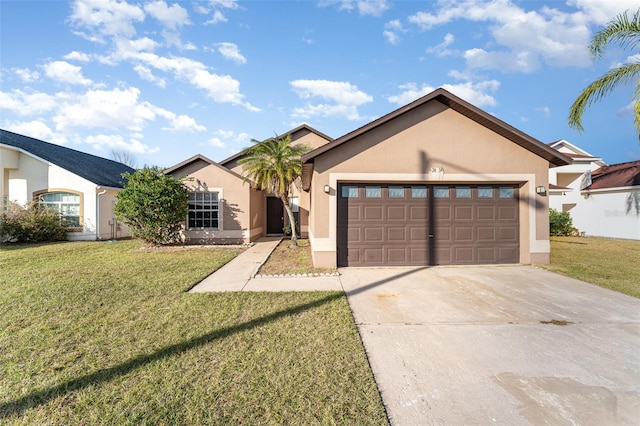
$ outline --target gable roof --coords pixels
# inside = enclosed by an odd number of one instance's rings
[[[166,174],[172,174],[180,169],[190,165],[199,161],[202,161],[236,177],[242,180],[250,181],[246,179],[237,173],[222,166],[218,163],[212,160],[201,154],[198,154],[177,164],[162,171]]]
[[[303,163],[311,162],[314,158],[378,127],[414,109],[434,100],[439,102],[487,128],[519,145],[533,153],[545,159],[554,166],[561,166],[571,164],[571,159],[563,154],[480,109],[461,99],[442,88],[440,88],[353,131],[304,155],[302,159]]]
[[[585,190],[604,189],[635,186],[640,186],[640,160],[628,162],[609,165],[595,170],[591,174],[591,184]]]
[[[0,144],[12,147],[60,167],[99,186],[122,188],[122,173],[134,173],[134,169],[122,163],[82,152],[15,133],[0,129]]]
[[[303,124],[282,134],[277,136],[291,135],[293,142],[295,139],[295,134],[303,130],[306,130],[317,135],[322,138],[326,139],[328,141],[333,141],[334,139],[321,132],[306,124]],[[248,148],[247,148],[219,162],[220,165],[223,166],[245,155]]]
[[[608,164],[603,161],[601,157],[596,157],[584,150],[573,144],[568,141],[563,139],[547,144],[548,146],[557,150],[568,157],[572,159],[575,164],[576,161],[581,162],[591,162],[595,163],[600,166],[605,166]],[[562,147],[570,151],[570,153],[561,151]]]

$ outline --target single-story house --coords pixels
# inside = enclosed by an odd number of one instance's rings
[[[571,158],[572,163],[568,165],[549,169],[549,207],[557,210],[570,213],[574,226],[581,235],[631,239],[640,239],[640,161],[635,161],[609,165],[600,158],[594,156],[565,140],[559,140],[548,145]]]
[[[4,208],[10,201],[24,206],[34,200],[60,212],[61,217],[70,225],[67,235],[68,240],[94,240],[119,238],[128,236],[129,232],[126,226],[116,221],[113,212],[117,194],[122,188],[122,173],[136,171],[121,163],[0,129],[0,199]]]
[[[298,206],[302,234],[309,237],[315,267],[508,263],[549,263],[548,168],[570,164],[571,158],[442,89],[437,90],[335,140],[305,126],[291,131],[292,138],[315,148],[303,156],[302,190],[291,203]],[[191,177],[193,193],[187,227],[187,238],[240,239],[250,241],[279,230],[269,225],[272,219],[281,226],[282,211],[271,210],[268,194],[255,191],[243,181],[241,168],[236,162],[241,153],[218,164],[202,156],[195,156],[167,170],[171,175]],[[207,219],[199,213],[202,209],[211,213]],[[295,137],[296,131],[305,135]]]
[[[186,178],[185,183],[189,190],[189,211],[182,237],[188,243],[210,243],[227,244],[248,243],[266,235],[281,235],[288,222],[280,199],[253,188],[251,184],[242,177],[242,166],[237,162],[246,155],[244,150],[220,162],[216,162],[202,155],[196,155],[165,170],[165,173],[180,178]],[[299,227],[299,233],[304,237],[308,235],[309,195],[294,185],[290,199],[291,205]],[[333,139],[307,125],[302,125],[287,132],[291,138],[292,144],[304,144],[311,149],[317,148]]]

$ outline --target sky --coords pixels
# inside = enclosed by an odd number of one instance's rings
[[[198,153],[219,162],[258,141],[284,133],[304,123],[335,139],[442,86],[447,90],[546,144],[563,138],[610,164],[640,159],[640,144],[633,125],[633,84],[623,85],[585,111],[582,134],[567,126],[568,109],[583,88],[616,65],[640,61],[640,50],[611,45],[603,58],[593,61],[587,49],[593,35],[619,13],[638,10],[638,0],[574,0],[560,1],[460,0],[420,1],[365,0],[273,1],[198,0],[186,1],[144,0],[0,1],[0,128],[111,159],[114,152],[130,154],[136,165],[172,166]]]

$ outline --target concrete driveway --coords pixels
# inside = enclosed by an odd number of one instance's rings
[[[529,266],[489,266],[485,267],[383,268],[341,268],[341,279],[392,424],[397,425],[525,425],[529,424],[568,425],[595,425],[640,424],[640,300]]]

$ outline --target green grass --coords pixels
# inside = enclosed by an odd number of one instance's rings
[[[640,241],[586,237],[551,237],[551,260],[550,265],[540,265],[546,269],[616,291],[640,298]]]
[[[293,424],[387,424],[384,410],[344,295],[336,292],[188,294],[184,291],[237,254],[237,249],[188,249],[140,250],[138,241],[123,241],[115,243],[65,243],[30,246],[0,246],[0,424]]]
[[[309,240],[305,239],[300,239],[297,241],[298,247],[290,247],[290,240],[285,238],[279,244],[271,254],[265,263],[259,270],[259,274],[272,275],[295,274],[324,273],[332,273],[338,271],[334,268],[314,268],[311,255],[311,250]]]

